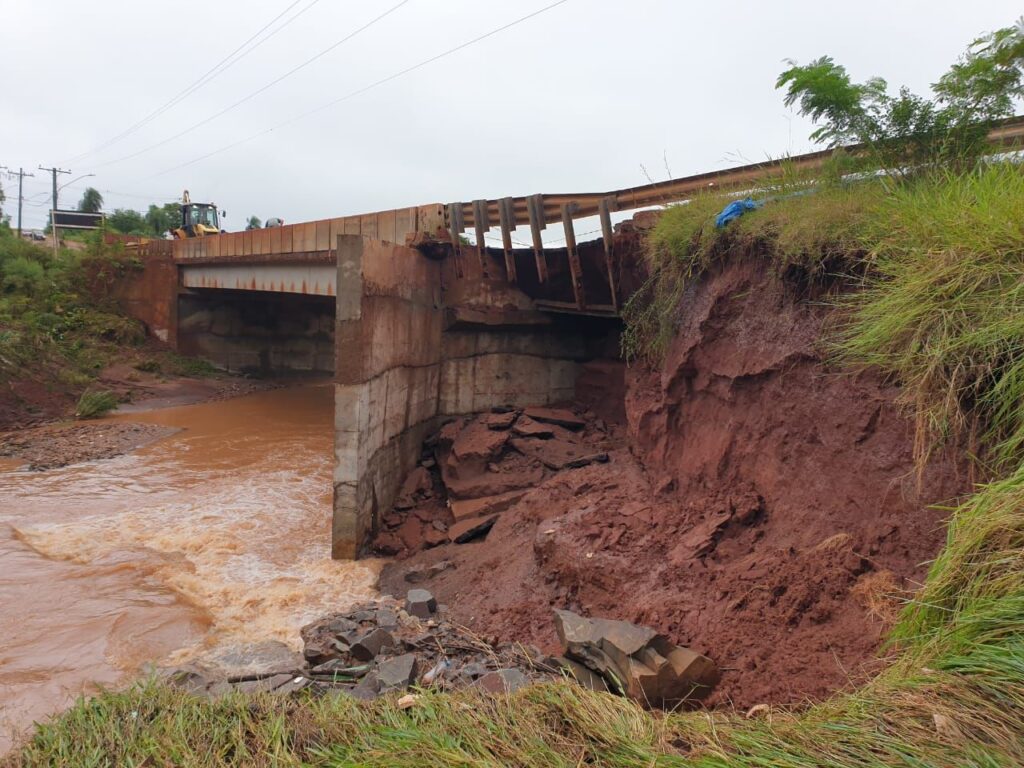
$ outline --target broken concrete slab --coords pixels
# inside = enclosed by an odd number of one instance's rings
[[[456,523],[449,528],[448,533],[449,540],[455,543],[463,544],[486,535],[493,526],[499,515],[490,515],[482,517],[465,520]]]
[[[405,609],[407,613],[421,619],[426,619],[431,617],[437,610],[437,603],[435,598],[429,591],[422,589],[413,589],[408,592],[405,604]]]
[[[350,652],[353,657],[361,661],[370,661],[374,659],[383,647],[396,645],[393,637],[389,632],[378,627],[371,630],[351,645]]]
[[[456,500],[450,503],[451,512],[456,522],[502,512],[511,507],[527,494],[528,489],[519,489],[508,492],[474,499]]]
[[[518,438],[513,438],[511,442],[512,447],[523,455],[540,460],[544,465],[553,470],[582,467],[595,462],[607,462],[609,458],[607,452],[596,450],[590,446],[573,443],[559,439],[541,440],[530,440]]]
[[[586,423],[584,419],[578,416],[569,410],[544,407],[529,407],[524,410],[525,415],[536,421],[550,423],[565,427],[569,429],[578,430],[583,428]]]
[[[643,703],[660,706],[673,706],[687,699],[700,698],[708,694],[721,677],[718,668],[709,658],[689,649],[675,645],[652,629],[621,621],[605,619],[587,619],[569,611],[555,610],[556,631],[563,644],[565,655],[600,675],[612,690],[618,690]]]
[[[379,690],[384,691],[407,688],[415,679],[417,668],[417,660],[414,654],[408,653],[379,662],[376,673],[379,684]]]

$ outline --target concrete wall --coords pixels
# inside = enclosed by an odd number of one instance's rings
[[[336,558],[356,558],[382,513],[390,508],[401,481],[418,460],[423,439],[435,427],[440,381],[443,318],[439,265],[410,248],[353,235],[340,235],[337,241],[338,269],[335,422],[335,464],[332,554]]]
[[[334,370],[335,303],[333,298],[237,291],[198,291],[179,296],[177,347],[182,353],[199,356],[228,371],[264,375],[288,373],[331,374]]]

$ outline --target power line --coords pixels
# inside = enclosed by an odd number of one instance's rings
[[[231,67],[261,45],[265,43],[313,7],[320,0],[315,0],[261,40],[232,60],[239,52],[303,0],[294,0],[291,4],[199,78],[164,104],[124,131],[90,150],[69,159],[68,162],[74,161],[95,153],[132,134],[180,102]]]
[[[209,158],[260,137],[355,97],[410,73],[502,32],[565,3],[570,0],[557,0],[557,1],[472,39],[359,89],[262,131],[221,147],[210,152],[147,177],[146,180],[158,177]]]
[[[409,2],[411,0],[402,0],[389,9],[292,69],[230,105],[170,137],[133,153],[93,166],[99,168],[129,160],[165,145],[201,127],[254,98],[322,57],[377,23]]]

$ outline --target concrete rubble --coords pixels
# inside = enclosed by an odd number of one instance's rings
[[[485,413],[454,419],[426,440],[419,464],[406,478],[392,510],[382,516],[373,547],[378,554],[404,556],[419,550],[450,543],[463,544],[484,538],[502,513],[511,508],[553,473],[610,460],[605,446],[610,442],[606,424],[589,412],[580,414],[567,408],[498,406]]]
[[[301,659],[281,657],[285,667],[234,676],[219,675],[214,669],[193,665],[169,671],[165,676],[173,684],[196,695],[216,697],[232,692],[289,694],[308,689],[315,695],[347,695],[364,700],[417,687],[444,691],[472,687],[494,694],[511,693],[532,683],[568,678],[591,690],[630,696],[646,706],[676,706],[683,702],[702,698],[718,680],[718,668],[706,657],[673,644],[653,630],[620,621],[584,618],[568,611],[555,610],[555,621],[564,654],[553,657],[528,644],[487,642],[446,619],[446,609],[426,590],[412,589],[403,603],[389,597],[317,620],[302,629],[304,648]]]

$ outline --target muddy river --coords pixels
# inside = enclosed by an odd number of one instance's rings
[[[333,388],[328,384],[269,391],[225,401],[122,415],[113,418],[179,427],[177,434],[125,456],[38,473],[18,470],[12,461],[0,466],[0,751],[10,745],[10,732],[67,706],[77,695],[129,679],[146,665],[230,659],[242,646],[278,641],[300,649],[298,629],[312,618],[374,594],[375,564],[334,562],[328,557],[331,501]]]

